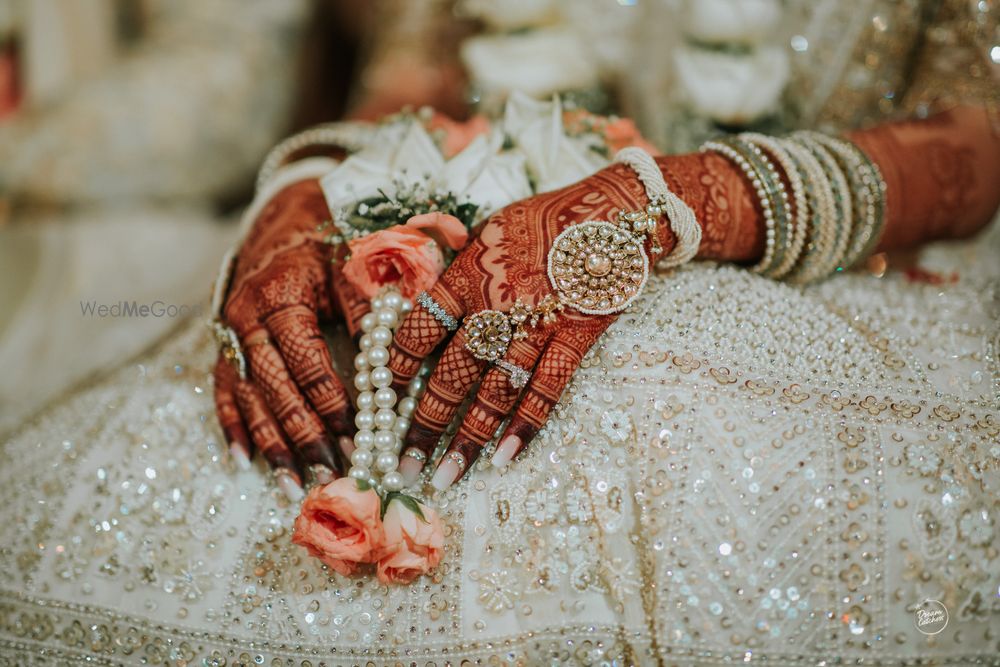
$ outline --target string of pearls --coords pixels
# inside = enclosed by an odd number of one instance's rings
[[[372,299],[372,310],[361,318],[360,327],[363,333],[360,339],[360,351],[354,359],[355,371],[354,384],[357,389],[355,424],[357,428],[351,460],[350,477],[366,481],[377,490],[401,491],[406,483],[398,470],[399,454],[413,414],[425,386],[424,371],[415,376],[407,388],[407,395],[397,401],[397,394],[391,387],[393,376],[387,365],[394,332],[413,305],[396,290],[391,288]]]

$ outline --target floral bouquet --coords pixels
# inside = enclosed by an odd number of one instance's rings
[[[631,121],[564,110],[558,99],[543,103],[517,94],[511,98],[500,121],[492,124],[480,115],[461,123],[427,110],[397,115],[382,122],[365,148],[353,154],[320,180],[332,217],[328,242],[348,248],[341,274],[373,307],[361,320],[361,351],[355,359],[358,414],[349,476],[310,490],[295,523],[293,540],[341,575],[355,574],[362,564],[374,564],[378,578],[385,583],[406,583],[436,567],[442,558],[443,532],[439,515],[426,504],[404,491],[397,458],[423,385],[419,375],[410,385],[407,396],[397,400],[387,363],[392,334],[421,292],[431,288],[459,250],[467,244],[472,227],[511,202],[576,182],[606,165],[612,153],[623,146],[642,142]]]

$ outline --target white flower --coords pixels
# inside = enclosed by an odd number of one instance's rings
[[[904,456],[908,465],[922,475],[927,476],[935,474],[938,470],[942,462],[941,458],[932,446],[926,443],[909,443],[904,449]]]
[[[746,124],[775,109],[789,77],[790,69],[787,55],[783,49],[771,46],[758,48],[745,56],[709,50],[683,44],[675,52],[675,64],[679,81],[688,102],[694,112],[721,122],[737,124]]]
[[[588,148],[585,142],[572,139],[566,135],[562,122],[562,105],[557,97],[551,102],[542,102],[520,94],[515,94],[507,101],[503,118],[503,127],[525,158],[527,168],[534,178],[537,192],[546,192],[574,183],[592,174],[605,166],[608,161]]]
[[[603,431],[611,441],[618,443],[626,441],[631,435],[633,430],[633,426],[631,418],[629,414],[621,410],[612,410],[604,413],[601,418],[601,427]]]
[[[685,34],[705,42],[714,43],[726,42],[744,44],[758,44],[773,34],[781,18],[782,8],[778,0],[686,0],[683,13]]]
[[[519,592],[516,586],[516,579],[506,569],[485,574],[480,580],[479,602],[488,610],[495,613],[500,613],[506,610],[513,609],[514,603],[519,596]]]
[[[437,187],[442,190],[456,193],[479,205],[477,217],[481,219],[511,203],[532,195],[531,185],[526,174],[526,161],[524,155],[517,151],[501,151],[504,137],[502,130],[493,130],[488,137],[479,136],[462,151],[450,160],[436,179]]]
[[[985,546],[991,543],[994,535],[993,522],[986,510],[980,510],[978,511],[966,511],[961,518],[959,524],[960,535],[973,546]]]
[[[536,97],[546,97],[560,91],[591,88],[598,84],[599,77],[598,70],[585,43],[574,30],[567,27],[552,27],[511,35],[483,35],[467,39],[461,48],[461,57],[471,78],[484,92],[487,97],[504,97],[516,91]]]
[[[320,180],[329,209],[336,215],[351,208],[359,200],[378,196],[380,192],[393,197],[399,188],[419,186],[429,191],[454,193],[461,201],[470,201],[479,205],[479,219],[512,202],[533,194],[526,173],[525,157],[515,152],[502,152],[503,134],[498,130],[485,137],[479,137],[447,162],[421,123],[409,119],[386,126],[368,147],[350,156]]]
[[[380,189],[391,197],[395,192],[397,183],[406,186],[413,186],[422,182],[428,174],[437,174],[444,164],[444,158],[421,124],[415,121],[409,120],[398,123],[391,123],[381,128],[365,149],[351,155],[322,178],[320,182],[330,211],[335,214],[348,208],[360,200],[378,196]]]

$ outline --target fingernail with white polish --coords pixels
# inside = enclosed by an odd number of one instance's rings
[[[456,462],[450,459],[446,459],[437,469],[431,481],[431,485],[439,491],[443,491],[452,485],[462,472]]]
[[[349,459],[356,447],[352,438],[345,436],[338,437],[338,444],[345,457]]]
[[[522,443],[521,439],[516,435],[510,434],[501,441],[493,455],[491,462],[494,467],[501,468],[505,466],[509,463],[520,448]]]
[[[294,503],[300,501],[304,496],[304,492],[301,486],[289,472],[283,470],[278,472],[276,476],[278,488],[282,491],[288,500]]]
[[[244,447],[237,443],[230,443],[229,448],[230,457],[238,470],[243,471],[249,471],[251,468],[251,462]]]
[[[330,483],[335,479],[333,472],[326,465],[318,464],[313,467],[313,472],[316,483],[323,485]]]
[[[408,456],[403,456],[398,466],[398,470],[401,474],[407,487],[415,483],[417,480],[423,467],[423,463],[415,458]]]

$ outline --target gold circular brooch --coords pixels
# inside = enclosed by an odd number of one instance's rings
[[[495,362],[503,357],[513,337],[513,329],[508,315],[500,311],[492,310],[484,310],[476,313],[465,320],[466,348],[478,359],[490,362]]]
[[[552,285],[562,303],[585,314],[607,315],[623,311],[640,293],[648,278],[649,263],[640,239],[617,225],[604,221],[587,221],[568,228],[558,235],[548,255],[548,274]]]

